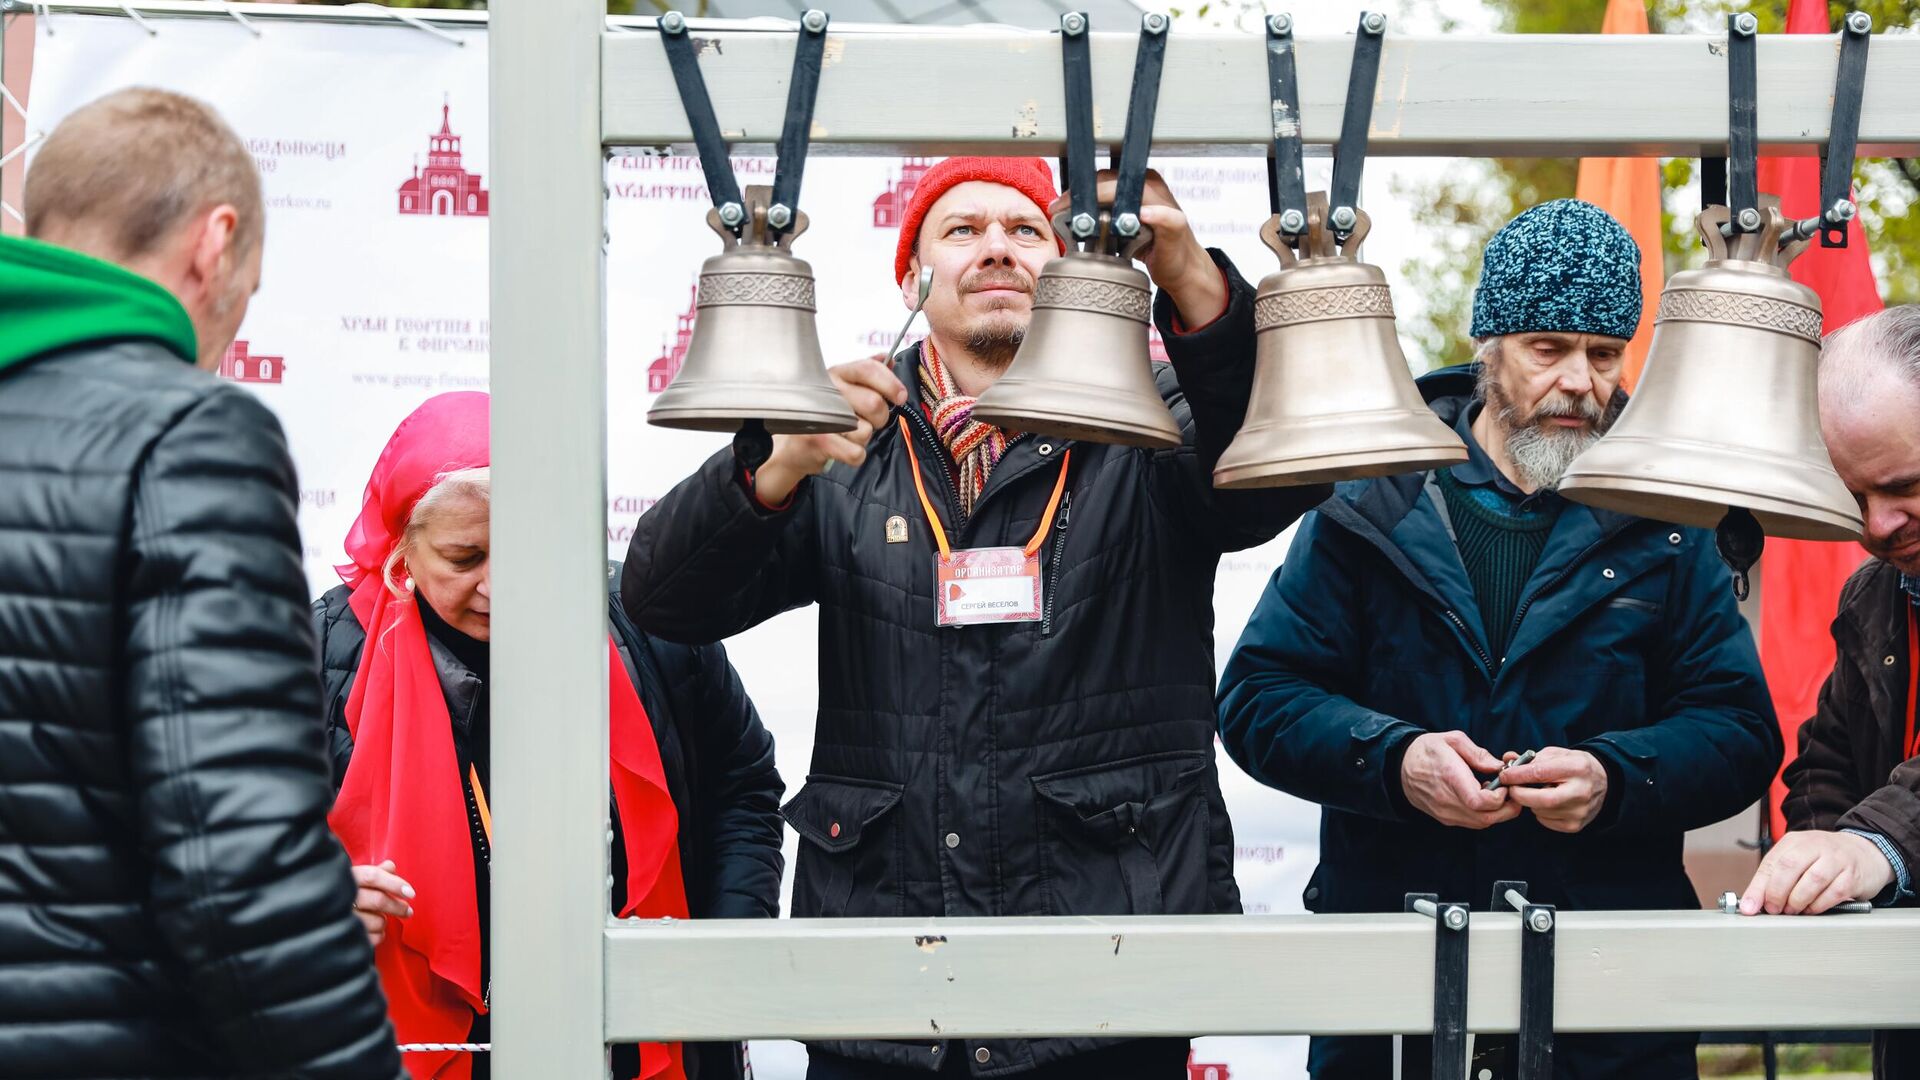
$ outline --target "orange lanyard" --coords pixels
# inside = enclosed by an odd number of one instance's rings
[[[913,433],[902,415],[898,421],[911,466],[916,492],[937,545],[940,556],[944,558],[951,554],[949,542],[935,509],[927,494],[914,446]],[[1024,547],[1024,553],[1030,557],[1038,552],[1049,532],[1065,488],[1071,453],[1070,449],[1063,454],[1059,474],[1048,504],[1037,531]]]
[[[477,810],[488,845],[492,845],[490,808],[476,768],[470,764],[469,771],[469,779]]]
[[[1916,638],[1916,619],[1913,605],[1910,600],[1907,604],[1908,652],[1909,668],[1905,715],[1904,747],[1907,759],[1920,755],[1920,745],[1916,745],[1916,699],[1920,697],[1920,638]]]

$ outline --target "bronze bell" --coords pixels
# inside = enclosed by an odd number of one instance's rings
[[[1370,228],[1369,216],[1359,210],[1344,242],[1337,238],[1327,222],[1328,196],[1317,191],[1308,197],[1307,230],[1292,237],[1282,233],[1279,214],[1262,227],[1262,240],[1279,255],[1282,268],[1261,281],[1255,305],[1257,340],[1256,364],[1246,419],[1214,469],[1214,486],[1225,489],[1301,485],[1426,470],[1467,461],[1468,453],[1459,436],[1433,413],[1419,392],[1398,341],[1389,289],[1382,271],[1354,256]]]
[[[974,419],[1011,431],[1150,448],[1178,447],[1183,435],[1156,388],[1148,342],[1151,302],[1151,280],[1131,259],[1151,242],[1151,230],[1143,226],[1118,256],[1075,250],[1047,262],[1036,283],[1030,326],[1008,370],[981,395],[973,412]],[[1054,229],[1067,236],[1067,213],[1055,217]],[[1109,214],[1101,213],[1100,228],[1109,228]]]
[[[767,217],[771,187],[746,188],[747,215],[738,237],[723,222],[717,209],[709,211],[708,222],[726,243],[726,249],[703,263],[696,296],[696,319],[683,368],[647,412],[649,424],[702,431],[732,432],[758,420],[772,434],[815,434],[853,430],[858,419],[826,374],[815,322],[815,281],[810,264],[791,255],[790,245],[808,226],[806,214],[796,213],[791,229],[770,243]]]
[[[1711,259],[1703,268],[1674,274],[1662,293],[1649,354],[1639,386],[1613,428],[1573,461],[1558,490],[1579,503],[1663,521],[1712,529],[1734,510],[1749,510],[1767,535],[1810,540],[1858,540],[1863,521],[1854,501],[1833,468],[1819,430],[1815,376],[1823,316],[1818,294],[1791,279],[1784,267],[1807,246],[1805,239],[1781,245],[1781,237],[1793,224],[1780,213],[1775,199],[1762,199],[1760,229],[1727,237],[1721,232],[1732,216],[1726,206],[1709,206],[1697,220]]]

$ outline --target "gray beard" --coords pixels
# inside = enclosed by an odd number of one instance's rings
[[[1504,432],[1506,448],[1515,470],[1527,486],[1535,490],[1555,490],[1574,460],[1611,428],[1625,404],[1625,396],[1616,391],[1605,410],[1596,410],[1583,404],[1571,407],[1549,405],[1528,414],[1509,400],[1496,380],[1486,376],[1481,386],[1488,407],[1495,410],[1494,418]],[[1540,421],[1553,416],[1583,416],[1595,420],[1594,427],[1584,431],[1547,428]]]

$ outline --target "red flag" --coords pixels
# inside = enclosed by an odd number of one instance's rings
[[[1760,655],[1791,760],[1796,755],[1799,727],[1814,713],[1819,689],[1835,662],[1835,649],[1829,631],[1843,583],[1865,556],[1857,544],[1772,539],[1768,542],[1760,567]],[[1818,240],[1791,264],[1791,277],[1819,293],[1824,311],[1823,333],[1828,333],[1864,315],[1880,310],[1883,305],[1871,268],[1866,243],[1857,218],[1849,223],[1846,248],[1827,249]],[[1759,170],[1759,190],[1779,195],[1786,216],[1800,220],[1821,213],[1819,158],[1803,157],[1762,159]],[[1787,32],[1825,34],[1832,32],[1826,0],[1791,0]],[[1786,831],[1781,806],[1785,785],[1776,777],[1769,802],[1774,836]]]
[[[1648,157],[1629,158],[1583,158],[1579,165],[1575,196],[1607,211],[1625,227],[1640,248],[1643,307],[1640,327],[1626,349],[1623,383],[1631,391],[1644,365],[1664,277],[1664,253],[1662,241],[1662,186],[1658,159]],[[1649,29],[1644,0],[1609,0],[1601,32],[1611,34],[1647,34]]]

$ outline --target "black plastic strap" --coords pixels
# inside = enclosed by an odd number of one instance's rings
[[[1553,906],[1528,903],[1521,910],[1521,974],[1517,1080],[1553,1080],[1554,1029],[1553,1024],[1556,916]]]
[[[1301,227],[1294,232],[1305,232],[1306,196],[1303,169],[1304,156],[1300,104],[1291,21],[1280,16],[1270,16],[1267,20],[1267,60],[1271,130],[1271,146],[1268,161],[1271,211],[1276,215],[1292,209],[1300,214]]]
[[[1727,205],[1727,159],[1723,157],[1702,157],[1701,162],[1701,206]]]
[[[1112,210],[1113,219],[1117,222],[1130,213],[1137,219],[1143,193],[1170,20],[1158,12],[1143,16],[1134,70],[1131,94]],[[1117,237],[1116,247],[1126,239]]]
[[[684,19],[667,17],[660,20],[659,31],[696,145],[709,192],[714,206],[719,207],[729,203],[744,205],[731,164],[728,148],[720,129]]]
[[[1822,218],[1821,241],[1823,247],[1846,247],[1848,231],[1847,223],[1827,217],[1837,200],[1852,200],[1852,177],[1872,22],[1862,19],[1857,30],[1851,15],[1844,20],[1828,145],[1823,155],[1820,214]]]
[[[1757,172],[1757,33],[1740,33],[1735,23],[1753,18],[1750,13],[1741,12],[1728,15],[1729,126],[1728,193],[1733,228],[1736,233],[1754,231],[1742,228],[1740,220],[1744,211],[1758,209]]]
[[[1067,133],[1067,155],[1064,161],[1062,183],[1069,189],[1071,217],[1096,221],[1098,214],[1097,183],[1097,147],[1094,133],[1090,51],[1090,22],[1085,12],[1072,12],[1062,17],[1063,68]],[[1068,24],[1077,19],[1080,30],[1071,33]],[[1088,237],[1076,237],[1074,246],[1079,248]]]
[[[1335,156],[1329,202],[1330,211],[1356,207],[1366,152],[1385,29],[1384,16],[1374,13],[1362,13],[1355,40],[1341,132]],[[1370,20],[1380,29],[1369,30]]]
[[[799,194],[808,150],[829,18],[823,13],[816,30],[807,26],[807,16],[802,17],[797,39],[784,125],[778,146],[778,155],[771,205],[787,207],[797,215]],[[771,236],[778,236],[793,228],[794,218],[785,225],[768,229]]]

